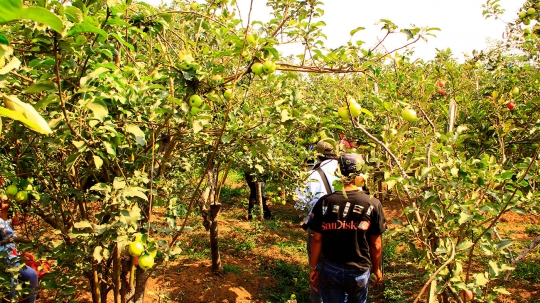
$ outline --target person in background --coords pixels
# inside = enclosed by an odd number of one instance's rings
[[[331,139],[323,139],[318,142],[316,148],[318,161],[309,172],[309,176],[304,188],[296,188],[296,192],[298,199],[295,208],[309,214],[311,210],[319,198],[334,191],[332,182],[339,179],[335,175],[338,166],[336,150],[337,149],[336,142]],[[313,235],[312,230],[306,226],[309,215],[304,218],[304,223],[303,227],[307,230],[307,244],[308,260],[311,254],[311,239]],[[321,299],[320,294],[310,287],[310,298],[312,303],[320,303]]]
[[[360,161],[359,155],[353,154],[344,154],[338,159],[344,191],[338,191],[320,198],[316,203],[311,213],[311,217],[308,223],[309,228],[313,230],[310,265],[309,281],[313,288],[320,292],[322,299],[324,303],[342,303],[346,301],[350,303],[363,303],[367,301],[370,273],[374,274],[376,283],[380,282],[383,278],[381,266],[382,244],[381,234],[386,230],[386,221],[380,201],[360,192],[355,184],[355,178],[360,174],[357,170],[357,165]]]
[[[38,281],[38,274],[34,269],[24,264],[21,266],[19,259],[19,254],[14,243],[8,243],[0,246],[0,253],[7,257],[8,266],[15,267],[20,267],[18,280],[26,285],[24,287],[29,289],[29,294],[20,302],[27,303],[32,303],[36,302]],[[10,206],[8,202],[0,198],[1,207],[0,210],[0,241],[16,237],[14,230],[12,225],[17,225],[16,217],[12,220],[8,220],[8,213]],[[16,284],[13,280],[13,288],[8,296],[11,298],[15,298],[17,293],[15,289]]]
[[[252,214],[254,206],[258,205],[257,196],[257,183],[255,182],[253,177],[249,171],[244,172],[244,176],[250,190],[249,202],[248,209],[248,220],[252,220]],[[263,202],[263,213],[264,219],[271,219],[272,215],[270,210],[267,204],[267,198],[264,192],[264,184],[265,183],[261,182],[261,194]]]

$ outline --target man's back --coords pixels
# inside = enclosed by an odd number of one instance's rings
[[[297,188],[296,192],[298,197],[298,201],[295,208],[307,211],[311,210],[315,204],[320,198],[328,193],[322,178],[326,177],[330,189],[330,193],[334,191],[332,183],[339,178],[334,175],[338,165],[336,160],[332,159],[328,159],[323,161],[316,167],[320,167],[324,175],[323,177],[316,169],[310,171],[308,179],[304,187]]]
[[[325,257],[333,261],[349,265],[364,270],[370,269],[371,261],[369,251],[369,235],[380,235],[385,229],[385,220],[384,215],[380,201],[356,190],[354,191],[346,191],[346,198],[342,192],[335,192],[329,195],[322,197],[316,204],[312,211],[313,220],[310,220],[309,227],[314,231],[322,234],[322,251]]]

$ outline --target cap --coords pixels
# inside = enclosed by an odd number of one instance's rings
[[[357,166],[361,160],[359,154],[348,153],[341,156],[340,156],[338,161],[339,163],[340,170],[342,175],[347,176],[353,173],[357,173]]]
[[[330,138],[320,140],[317,144],[317,152],[324,155],[336,155],[335,149],[336,147],[336,141]]]

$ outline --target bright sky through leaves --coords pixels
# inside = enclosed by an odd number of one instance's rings
[[[499,5],[507,11],[498,21],[492,18],[486,20],[482,14],[482,6],[485,0],[397,0],[326,0],[323,9],[325,13],[322,19],[327,25],[323,32],[329,37],[325,45],[330,48],[345,44],[350,38],[350,30],[360,26],[367,28],[353,35],[353,41],[360,40],[364,41],[368,47],[377,43],[377,37],[382,38],[384,33],[380,31],[380,25],[374,25],[380,19],[389,19],[403,29],[411,24],[422,27],[427,26],[440,28],[441,32],[436,32],[437,38],[431,37],[428,43],[420,42],[414,45],[415,49],[415,56],[427,60],[432,59],[438,49],[444,49],[450,47],[455,55],[462,60],[464,53],[471,55],[472,49],[481,50],[486,48],[486,38],[501,39],[507,22],[511,22],[516,18],[518,10],[523,4],[524,0],[501,0]],[[264,0],[253,0],[253,6],[251,20],[269,21],[270,16]],[[394,39],[387,39],[385,47],[389,50],[406,43],[405,35],[395,35]],[[284,55],[301,53],[303,49],[301,45],[286,45],[279,48]],[[241,16],[245,22],[248,13],[251,0],[237,0]],[[155,5],[161,4],[162,0],[144,0]]]

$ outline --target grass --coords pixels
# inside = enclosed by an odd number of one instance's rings
[[[273,277],[275,285],[272,289],[268,289],[266,296],[270,298],[270,302],[285,302],[290,299],[292,294],[294,294],[298,303],[306,303],[310,302],[309,297],[309,283],[307,278],[309,274],[306,266],[291,263],[280,260],[276,260],[272,263],[264,262],[260,269],[261,273]]]
[[[532,261],[520,262],[516,267],[512,274],[512,278],[518,280],[525,280],[531,283],[540,283],[540,264],[537,259],[536,261]]]
[[[538,225],[529,225],[525,227],[525,232],[530,236],[535,236],[540,235],[540,226]]]

